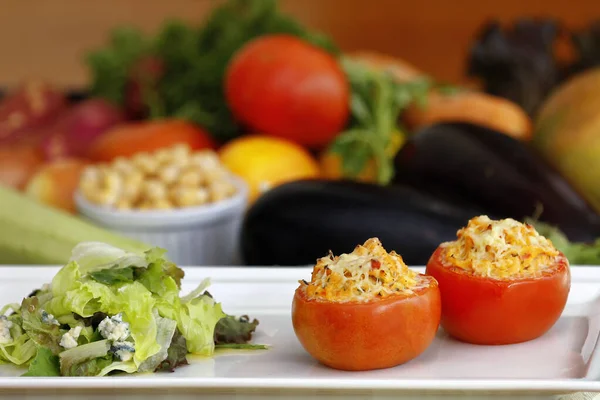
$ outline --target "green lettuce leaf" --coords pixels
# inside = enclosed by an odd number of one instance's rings
[[[58,356],[54,355],[51,350],[45,347],[39,347],[36,354],[34,358],[29,365],[29,368],[27,372],[22,375],[24,376],[60,376],[60,365],[58,360]]]
[[[156,342],[161,346],[160,351],[146,359],[143,363],[140,364],[138,371],[142,372],[155,371],[168,356],[168,352],[172,342],[173,337],[177,329],[177,322],[173,320],[155,315],[157,326],[157,331]]]
[[[89,273],[109,268],[118,269],[129,267],[147,267],[148,263],[145,255],[138,254],[127,252],[114,246],[99,242],[82,242],[73,249],[70,261],[76,262],[79,266],[81,273],[85,275]]]
[[[59,270],[52,280],[51,289],[53,296],[59,296],[69,291],[78,289],[80,286],[80,281],[81,277],[80,268],[76,262],[73,261],[68,263]]]
[[[128,267],[120,269],[107,269],[93,272],[88,275],[97,282],[107,285],[113,285],[123,283],[129,283],[133,282],[134,278],[134,271],[133,267]]]
[[[251,340],[252,335],[259,323],[256,319],[250,321],[249,317],[244,315],[238,318],[233,316],[228,315],[218,322],[215,329],[215,342],[217,345],[222,344],[244,344]]]
[[[220,319],[226,316],[223,312],[220,303],[215,303],[213,299],[208,296],[202,296],[185,303],[181,304],[177,314],[178,328],[187,341],[188,351],[191,353],[206,356],[211,356],[214,352],[214,333],[216,325]]]
[[[182,298],[178,297],[178,290],[173,279],[169,277],[163,278],[156,272],[152,275],[153,271],[152,267],[147,270],[147,282],[142,275],[141,281],[160,294],[156,304],[161,316],[177,321],[177,327],[187,342],[188,352],[205,356],[211,356],[214,352],[214,333],[217,322],[227,315],[223,313],[220,304],[215,302],[209,295],[202,294],[210,283],[209,279],[205,280],[192,292]]]
[[[114,364],[112,355],[106,355],[106,356],[84,361],[78,364],[72,365],[68,371],[63,371],[65,376],[102,376],[103,371],[108,367]]]
[[[174,302],[179,300],[179,287],[175,278],[165,273],[163,264],[159,263],[153,263],[139,275],[138,281],[144,285],[150,292],[154,294],[157,299],[157,302],[163,302],[167,304],[174,304]]]
[[[74,313],[82,317],[89,317],[101,310],[101,303],[111,303],[114,296],[113,290],[105,285],[92,281],[85,283],[78,281],[77,287],[62,294],[55,297],[47,303],[46,307],[47,311],[59,318],[65,315],[69,315]]]
[[[35,342],[26,335],[21,335],[12,342],[5,344],[0,344],[0,362],[8,362],[17,365],[22,365],[28,362],[36,355],[37,347]]]
[[[42,376],[61,376],[60,372],[59,357],[54,354],[50,349],[43,347],[39,347],[34,358],[29,365],[28,371],[21,376],[33,376],[37,377]]]
[[[102,361],[100,362],[101,366],[94,375],[98,373],[105,367],[112,363],[112,355],[109,354],[110,344],[109,340],[101,340],[66,350],[59,354],[60,368],[62,376],[82,376],[81,374],[87,374],[83,376],[87,376],[99,366],[94,363],[85,364],[89,361],[96,361],[96,359],[108,359],[110,356],[110,361],[106,364]]]
[[[135,363],[139,366],[144,360],[160,351],[161,347],[156,341],[157,333],[157,325],[153,310],[156,302],[151,293],[140,282],[134,282],[123,286],[118,289],[114,304],[106,305],[108,309],[108,314],[115,314],[119,312],[123,312],[124,321],[129,322],[131,335],[134,340],[136,349],[134,359]]]
[[[210,278],[205,278],[198,286],[197,288],[196,288],[188,294],[184,296],[181,297],[181,302],[183,303],[187,303],[198,297],[203,295],[206,291],[206,289],[210,286],[211,280],[210,282]]]
[[[84,318],[91,317],[98,312],[113,315],[123,312],[124,320],[130,324],[130,330],[136,346],[135,361],[137,365],[160,350],[160,345],[155,341],[157,330],[156,323],[153,313],[156,301],[151,292],[141,283],[137,281],[123,284],[108,286],[90,279],[83,278],[78,281],[66,292],[52,299],[47,306],[48,312],[61,316],[75,313]],[[63,274],[61,279],[73,278],[78,275],[77,269],[70,268],[71,272]]]
[[[22,327],[26,334],[39,346],[48,348],[55,354],[60,353],[62,349],[59,345],[63,332],[58,325],[44,322],[42,319],[43,311],[39,304],[38,298],[34,296],[23,300],[21,308]]]
[[[187,343],[185,338],[177,329],[168,348],[167,358],[165,359],[156,367],[155,372],[162,371],[166,371],[173,372],[177,367],[189,364],[186,357],[188,352],[187,349]]]

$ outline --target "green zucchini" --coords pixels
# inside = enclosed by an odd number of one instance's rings
[[[96,226],[89,222],[57,209],[42,204],[9,188],[0,185],[0,264],[64,265],[69,259],[73,248],[77,243],[85,241],[98,241],[110,244],[128,251],[143,252],[152,246],[119,235]]]

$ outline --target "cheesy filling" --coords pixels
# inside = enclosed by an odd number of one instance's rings
[[[469,271],[478,276],[500,279],[519,277],[534,277],[539,276],[547,269],[553,266],[560,254],[551,241],[541,235],[530,225],[521,223],[513,219],[506,219],[495,221],[485,216],[479,216],[470,220],[467,226],[457,231],[457,241],[444,243],[442,252],[443,262]]]
[[[378,238],[371,238],[362,245],[358,245],[352,253],[335,256],[331,254],[318,260],[313,270],[311,282],[301,281],[308,299],[318,299],[336,302],[359,301],[367,301],[376,298],[381,298],[396,294],[410,294],[424,282],[419,274],[409,269],[403,261],[401,256],[394,252],[387,253]]]

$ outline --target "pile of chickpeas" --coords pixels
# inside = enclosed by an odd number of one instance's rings
[[[109,164],[100,164],[87,167],[81,175],[79,186],[81,194],[89,201],[97,205],[108,206],[121,210],[134,210],[170,209],[196,206],[220,201],[232,197],[237,191],[231,179],[231,174],[221,163],[217,154],[211,150],[192,152],[189,146],[181,144],[168,148],[158,150],[152,153],[144,152],[138,153],[130,158],[118,158]]]

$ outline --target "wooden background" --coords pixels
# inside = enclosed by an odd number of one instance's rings
[[[506,22],[520,16],[549,16],[558,18],[569,26],[580,26],[600,17],[600,0],[412,0],[281,0],[281,7],[308,25],[328,33],[346,50],[372,49],[401,57],[440,79],[457,81],[462,79],[466,53],[473,36],[484,21],[494,17]],[[150,32],[155,31],[165,18],[176,17],[198,24],[211,8],[218,4],[218,0],[0,0],[0,87],[14,85],[24,78],[46,78],[63,87],[85,86],[89,78],[81,57],[87,49],[102,45],[112,27],[123,24],[132,24]]]

